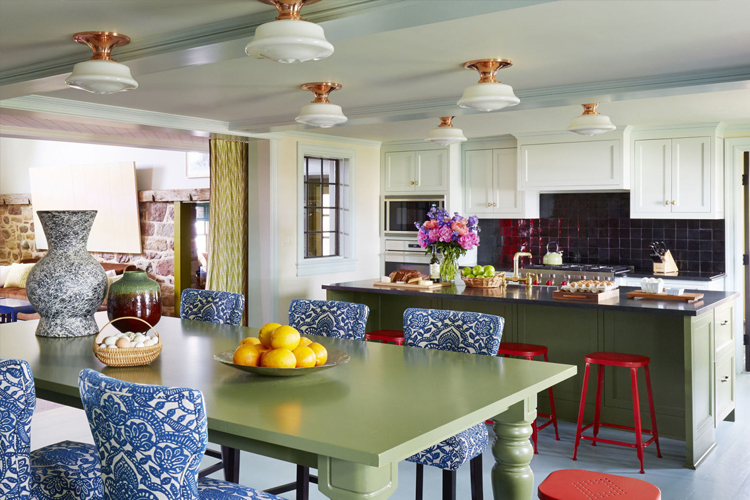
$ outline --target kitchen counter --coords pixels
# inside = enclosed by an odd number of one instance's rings
[[[398,296],[432,297],[437,296],[474,301],[552,306],[568,308],[578,308],[630,312],[647,312],[652,314],[686,316],[700,316],[724,304],[732,302],[740,294],[732,292],[704,291],[704,300],[691,304],[673,301],[637,300],[627,298],[626,292],[640,289],[635,287],[620,287],[620,296],[601,303],[586,303],[556,300],[552,295],[557,287],[535,286],[528,290],[526,286],[509,285],[505,291],[500,288],[490,289],[465,287],[461,284],[429,291],[382,288],[374,286],[375,279],[324,285],[322,289],[341,292],[370,293]]]
[[[714,281],[725,278],[727,274],[723,273],[712,273],[690,272],[681,272],[676,276],[672,276],[656,275],[652,273],[644,271],[642,272],[636,271],[617,277],[640,278],[646,277],[651,278],[661,278],[665,280],[705,281],[707,282]]]

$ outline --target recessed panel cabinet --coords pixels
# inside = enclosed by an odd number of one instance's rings
[[[445,150],[427,150],[423,151],[385,152],[385,178],[384,193],[441,193],[447,191],[447,155]]]
[[[516,149],[484,149],[482,150],[466,150],[464,156],[465,213],[472,215],[482,215],[488,218],[532,218],[538,216],[538,202],[534,203],[539,194],[518,191],[517,172],[517,154]]]

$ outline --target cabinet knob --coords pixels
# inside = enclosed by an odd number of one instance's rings
[[[721,325],[719,326],[724,326],[728,324],[729,320],[725,320],[719,324]]]
[[[676,205],[676,201],[674,200],[672,200],[671,204],[674,205]]]
[[[494,206],[492,207],[497,207],[497,204],[495,203],[491,204]]]
[[[670,205],[670,201],[668,200],[666,200],[665,203],[665,205],[668,205],[666,206]]]
[[[729,381],[730,377],[729,375],[725,376],[721,379],[721,381],[722,383],[727,382]]]
[[[487,203],[488,208],[489,207],[491,207],[494,205],[491,203]]]

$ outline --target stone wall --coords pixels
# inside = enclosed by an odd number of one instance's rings
[[[174,277],[174,204],[170,202],[143,202],[139,203],[142,244],[142,254],[91,253],[99,262],[122,263],[130,263],[149,273],[160,283],[162,291],[162,313],[167,316],[175,316]],[[0,265],[7,265],[25,258],[35,258],[43,256],[46,251],[37,251],[35,243],[34,225],[31,205],[0,205]]]

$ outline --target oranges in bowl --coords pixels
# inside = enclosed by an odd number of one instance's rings
[[[307,368],[324,365],[328,358],[328,353],[325,347],[303,336],[293,327],[276,323],[270,323],[265,325],[260,329],[258,338],[248,337],[244,339],[234,352],[232,359],[234,365],[273,368]]]

